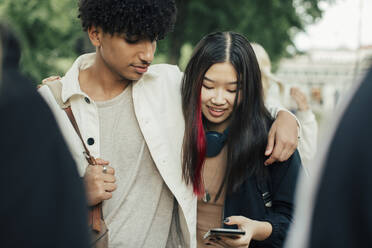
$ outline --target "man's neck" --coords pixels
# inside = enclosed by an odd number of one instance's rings
[[[111,70],[107,66],[97,52],[95,60],[92,66],[86,69],[79,72],[79,82],[81,90],[87,94],[91,98],[95,101],[106,101],[111,99],[119,95],[131,82],[127,80],[123,80],[116,74]]]

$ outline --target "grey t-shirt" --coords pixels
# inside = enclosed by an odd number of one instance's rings
[[[134,111],[132,96],[132,85],[129,85],[120,95],[110,100],[102,102],[96,102],[98,109],[100,125],[100,145],[102,158],[109,161],[111,166],[115,169],[116,182],[118,187],[113,193],[112,199],[103,202],[103,215],[109,230],[109,248],[130,247],[136,248],[143,247],[166,247],[172,219],[172,214],[174,203],[174,197],[164,182],[157,169],[139,127]]]

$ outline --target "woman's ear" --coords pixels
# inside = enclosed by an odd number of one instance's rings
[[[88,28],[88,35],[91,42],[93,46],[98,47],[102,46],[101,45],[101,43],[102,29],[94,26],[92,26]]]

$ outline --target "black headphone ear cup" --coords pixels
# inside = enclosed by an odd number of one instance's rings
[[[222,134],[223,134],[226,141],[227,137],[227,136],[229,132],[229,128],[226,128]]]
[[[213,131],[210,131],[206,132],[206,156],[209,157],[214,157],[218,155],[221,151],[225,143],[227,137],[225,133],[220,133]]]

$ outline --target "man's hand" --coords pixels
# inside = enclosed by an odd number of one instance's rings
[[[118,187],[115,183],[116,180],[114,174],[116,173],[112,167],[108,166],[109,162],[98,158],[96,161],[97,165],[88,165],[85,173],[84,180],[87,194],[88,202],[88,206],[93,206],[99,203],[112,197],[112,192]],[[104,166],[107,169],[104,172]]]
[[[285,161],[293,154],[297,147],[298,143],[298,125],[296,119],[291,114],[286,111],[280,111],[278,114],[276,119],[272,125],[268,135],[268,142],[265,153],[266,156],[271,156],[265,161],[265,165],[269,165],[277,161],[281,162]]]
[[[54,76],[56,75],[52,76],[51,76],[42,80],[42,83],[47,83],[45,82],[53,81],[61,79],[61,77],[59,76]]]
[[[50,81],[53,81],[61,79],[61,77],[59,76],[51,76],[42,80],[42,83],[37,85],[37,89],[38,89],[44,85],[42,84],[44,84]]]

